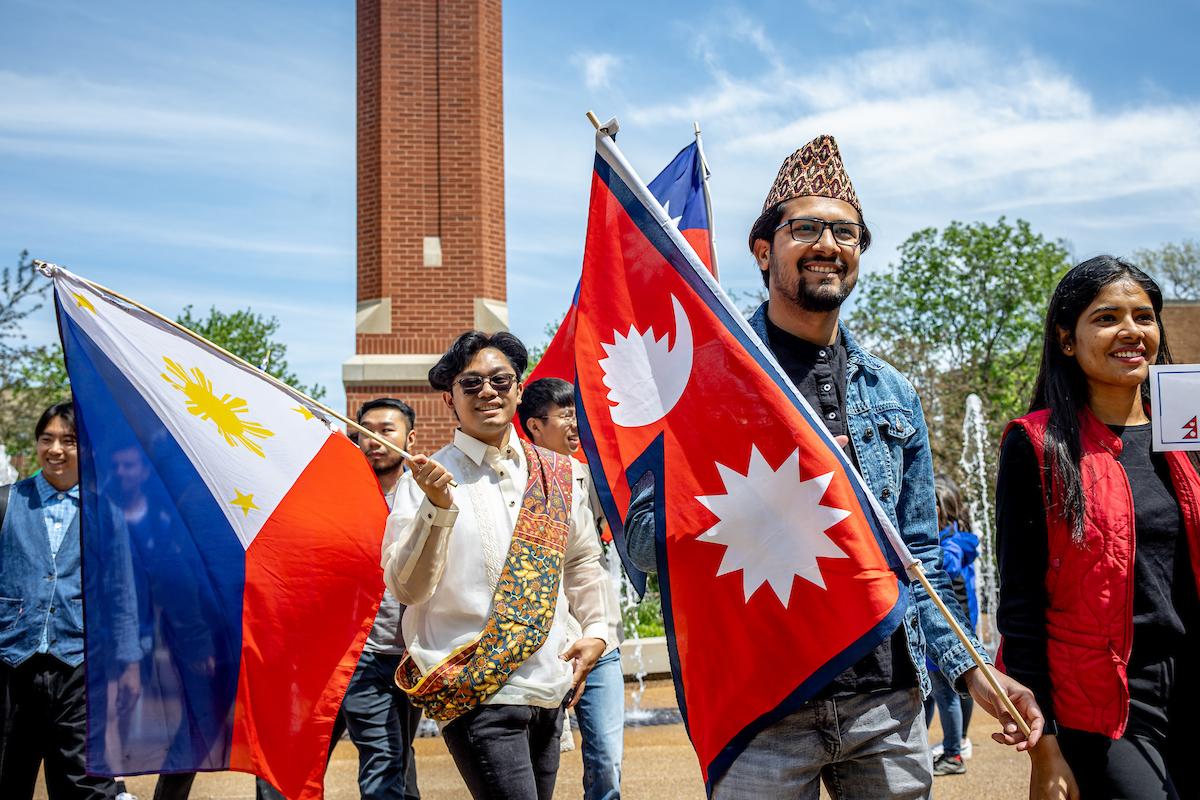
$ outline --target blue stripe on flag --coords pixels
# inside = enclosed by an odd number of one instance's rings
[[[106,775],[224,769],[228,766],[240,662],[244,550],[216,501],[169,430],[116,366],[59,305],[59,321],[75,404],[79,440],[88,705],[88,771]],[[118,590],[131,582],[136,590],[136,645],[142,693],[134,708],[124,711],[108,707],[109,688],[126,668],[130,638],[115,621],[124,614]],[[126,536],[133,563],[116,572],[102,557]]]

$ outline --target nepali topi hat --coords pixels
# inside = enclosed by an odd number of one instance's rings
[[[764,213],[777,204],[801,196],[823,196],[847,202],[861,214],[861,205],[847,174],[836,142],[832,136],[822,134],[796,151],[784,161],[763,205]]]

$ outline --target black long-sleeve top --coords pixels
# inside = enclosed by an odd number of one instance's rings
[[[1196,585],[1190,565],[1182,518],[1164,456],[1152,452],[1151,425],[1109,427],[1123,442],[1118,461],[1127,474],[1134,503],[1135,531],[1133,621],[1133,644],[1130,669],[1177,654],[1199,628]],[[1004,639],[1003,660],[1008,673],[1033,691],[1048,721],[1053,719],[1047,651],[1046,610],[1049,603],[1046,584],[1049,555],[1043,488],[1033,445],[1023,430],[1013,429],[1002,445],[996,494],[997,512],[997,548],[1001,585],[997,622]]]

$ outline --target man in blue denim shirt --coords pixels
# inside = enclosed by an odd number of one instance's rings
[[[39,768],[44,760],[46,786],[50,800],[115,798],[120,790],[115,780],[85,775],[84,754],[86,729],[85,686],[79,519],[79,468],[73,408],[70,402],[54,405],[43,414],[35,428],[40,474],[0,489],[7,499],[0,539],[0,798],[22,800],[32,797]],[[115,660],[119,664],[109,682],[115,683],[118,713],[128,712],[140,693],[136,605],[129,552],[126,548],[107,553],[100,565],[114,595],[113,612],[102,620],[116,639]]]
[[[769,295],[749,323],[851,458],[943,601],[957,608],[948,579],[940,565],[932,460],[921,403],[910,383],[893,368],[860,347],[839,319],[839,310],[857,282],[859,258],[871,239],[833,137],[821,136],[786,159],[750,235],[750,245]],[[821,781],[834,797],[925,798],[931,793],[932,775],[922,703],[931,686],[925,667],[926,650],[960,691],[968,691],[985,710],[1004,721],[1004,731],[993,738],[1023,750],[1036,744],[1043,721],[1030,690],[1000,674],[996,678],[1033,729],[1026,741],[966,649],[920,585],[913,582],[903,624],[896,634],[839,676],[799,710],[759,732],[713,787],[713,797],[817,797]],[[629,555],[634,564],[648,572],[656,569],[652,484],[636,486],[625,528]],[[987,660],[983,647],[971,636],[975,649]]]

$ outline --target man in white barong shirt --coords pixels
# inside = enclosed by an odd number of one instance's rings
[[[423,674],[479,635],[492,614],[494,593],[509,550],[529,475],[527,459],[511,423],[521,395],[520,379],[528,363],[525,347],[507,332],[490,335],[474,331],[462,335],[430,371],[430,380],[460,422],[452,443],[431,456],[416,455],[399,485],[384,539],[383,564],[387,586],[407,609],[401,626],[409,655]],[[567,694],[577,698],[587,675],[605,649],[609,601],[594,520],[582,493],[572,492],[568,537],[554,619],[545,643],[522,664],[493,696],[443,727],[443,737],[473,797],[550,800],[559,760],[558,742]],[[568,612],[580,622],[584,637],[573,643],[566,642]]]

